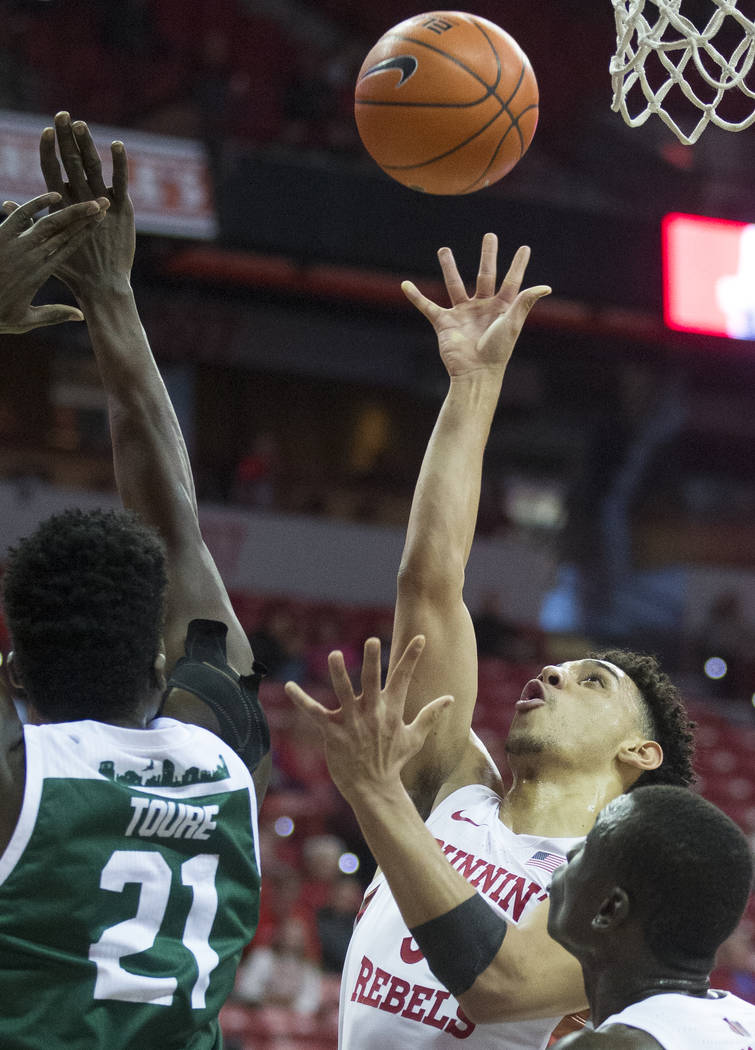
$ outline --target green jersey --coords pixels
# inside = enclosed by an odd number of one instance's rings
[[[222,1046],[217,1014],[233,986],[241,951],[253,936],[258,920],[260,877],[256,800],[251,775],[235,752],[216,735],[195,726],[160,717],[145,730],[127,729],[91,721],[25,727],[26,783],[21,813],[14,833],[0,860],[0,1047],[9,1050],[216,1050]]]

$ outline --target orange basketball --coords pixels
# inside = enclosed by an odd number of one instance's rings
[[[458,11],[437,11],[411,17],[386,32],[368,53],[358,75],[355,97],[355,118],[362,141],[370,155],[387,174],[410,188],[433,194],[464,194],[484,188],[507,174],[525,153],[534,134],[538,116],[538,86],[528,58],[510,34],[484,18]]]

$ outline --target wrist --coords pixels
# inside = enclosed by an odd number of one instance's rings
[[[370,822],[374,818],[383,819],[386,811],[397,813],[405,806],[409,806],[414,811],[414,806],[400,778],[396,777],[390,781],[374,781],[363,780],[341,788],[343,794],[360,821]]]
[[[86,305],[90,310],[108,299],[115,299],[133,297],[133,292],[130,281],[130,274],[126,273],[79,281],[72,289],[76,299],[83,309]]]
[[[480,369],[463,375],[451,375],[447,398],[451,406],[462,414],[464,419],[473,419],[480,423],[484,420],[491,422],[497,408],[502,388],[503,370]]]
[[[497,395],[501,387],[506,369],[506,365],[495,365],[491,366],[480,366],[468,371],[449,373],[450,388],[464,391],[495,391]]]

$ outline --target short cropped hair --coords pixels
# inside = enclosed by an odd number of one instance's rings
[[[148,688],[156,684],[153,665],[160,646],[167,578],[163,545],[157,534],[133,512],[72,509],[46,519],[34,532],[10,550],[3,582],[5,615],[27,695],[47,720],[61,722],[87,718],[110,722],[131,713]]]
[[[684,703],[676,686],[662,670],[656,658],[651,655],[639,654],[620,649],[610,649],[590,656],[607,661],[622,669],[634,682],[643,700],[647,719],[646,731],[662,748],[664,757],[661,766],[644,772],[632,786],[632,790],[653,784],[666,784],[689,787],[695,779],[692,763],[694,752],[694,735],[695,723],[689,719]]]
[[[617,821],[602,844],[615,866],[615,879],[629,895],[632,909],[642,918],[647,943],[658,959],[670,963],[689,959],[710,961],[723,941],[734,931],[742,915],[751,889],[753,873],[752,855],[747,839],[735,823],[718,808],[695,793],[681,788],[662,785],[636,789],[630,794],[634,805],[626,820]]]

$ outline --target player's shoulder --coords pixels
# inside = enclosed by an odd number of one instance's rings
[[[463,757],[454,771],[445,781],[435,797],[432,807],[433,811],[449,797],[464,789],[480,790],[489,796],[503,797],[504,791],[503,781],[495,763],[483,743],[474,732],[470,731]]]
[[[568,1035],[553,1045],[552,1050],[662,1050],[661,1044],[646,1032],[620,1024],[611,1025],[602,1032],[586,1029]]]
[[[469,783],[456,787],[452,790],[447,792],[441,791],[436,798],[431,813],[431,817],[435,822],[450,819],[456,820],[461,819],[453,814],[457,811],[464,811],[467,817],[476,821],[497,817],[502,798],[493,788],[481,783]]]

